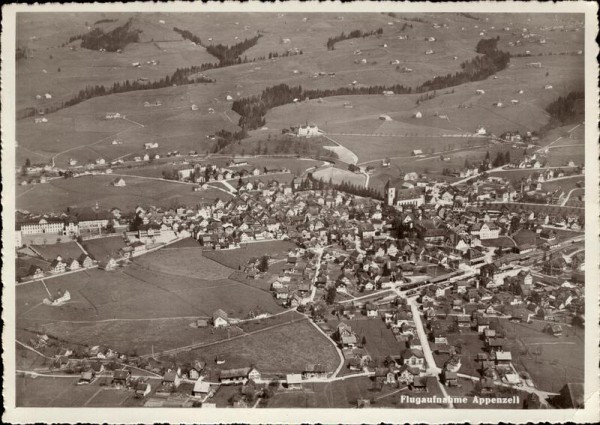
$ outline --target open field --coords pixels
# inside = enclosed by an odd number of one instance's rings
[[[48,116],[49,123],[35,126],[32,118],[20,121],[17,128],[19,144],[17,164],[30,156],[35,162],[56,154],[58,163],[64,165],[70,156],[82,162],[101,156],[110,159],[140,151],[144,141],[153,140],[160,142],[160,149],[201,150],[211,149],[206,136],[221,129],[236,130],[238,118],[225,98],[228,93],[235,98],[259,94],[265,87],[283,83],[310,88],[344,87],[356,81],[357,86],[401,83],[412,88],[433,77],[459,71],[459,64],[476,56],[474,48],[480,34],[473,20],[457,15],[425,16],[423,22],[407,21],[401,16],[393,17],[377,14],[310,14],[306,16],[266,14],[222,14],[217,20],[207,15],[201,20],[190,14],[126,14],[118,16],[118,22],[102,26],[108,30],[133,17],[133,27],[142,30],[140,42],[127,45],[122,53],[98,52],[83,49],[69,50],[71,46],[59,47],[69,36],[87,32],[85,21],[93,22],[100,14],[81,14],[60,17],[54,24],[46,23],[37,15],[28,14],[19,21],[17,39],[30,50],[29,58],[19,61],[17,69],[19,100],[18,109],[27,106],[45,107],[70,97],[88,84],[110,85],[114,82],[142,78],[155,81],[179,67],[217,61],[200,46],[194,46],[172,30],[174,26],[192,31],[206,42],[232,44],[261,32],[263,36],[245,54],[249,59],[297,48],[305,54],[209,70],[204,73],[218,82],[125,93],[93,99]],[[342,98],[327,98],[320,104],[313,102],[282,106],[279,119],[275,109],[267,117],[267,126],[274,131],[311,120],[329,132],[356,131],[371,133],[377,130],[426,134],[434,132],[472,133],[479,124],[496,134],[506,130],[530,130],[538,128],[548,122],[543,108],[558,96],[578,87],[583,68],[583,56],[555,55],[541,57],[542,69],[526,67],[532,58],[512,58],[510,67],[499,73],[498,78],[469,84],[438,92],[436,97],[416,106],[417,95],[395,96],[350,96],[354,109],[344,109]],[[548,44],[526,43],[533,54],[557,53],[584,47],[581,32],[550,32],[542,23],[552,21],[540,16],[534,24],[521,22],[546,38]],[[382,36],[341,41],[331,52],[326,49],[326,39],[340,33],[342,28],[367,31],[383,28]],[[524,47],[509,47],[508,42],[517,40],[518,34],[504,31],[499,21],[487,28],[485,37],[500,36],[499,47],[513,53],[523,53]],[[134,122],[114,121],[108,125],[99,111],[118,111]],[[508,105],[518,87],[526,89],[518,105],[496,108],[490,106],[499,100]],[[410,73],[399,73],[393,60],[414,70]],[[162,101],[159,108],[143,108],[143,101]],[[36,101],[34,95],[51,92],[54,99]],[[336,72],[335,76],[313,77],[314,72]],[[394,121],[382,122],[377,116],[387,112]],[[424,114],[422,120],[414,120],[411,115],[418,109]],[[123,145],[109,145],[112,138],[122,138]],[[424,51],[430,48],[436,52],[425,60]],[[485,89],[485,95],[474,96],[477,88]],[[514,25],[520,25],[521,17],[511,17]],[[443,27],[432,28],[433,21],[445,23]],[[437,38],[432,44],[423,40],[431,35]],[[554,90],[544,90],[544,84],[553,84]],[[152,59],[158,59],[158,65],[146,65]],[[198,111],[191,112],[191,104],[199,105]],[[354,63],[356,59],[366,59],[366,64]],[[132,66],[132,62],[142,62],[141,68]],[[81,84],[62,84],[67,79]],[[208,107],[215,108],[215,114],[208,114]],[[403,32],[409,40],[397,39]],[[44,139],[43,147],[37,141]]]
[[[584,382],[584,352],[583,329],[563,325],[563,336],[556,337],[542,332],[546,323],[537,321],[529,324],[515,324],[502,321],[505,330],[510,344],[510,349],[513,355],[513,363],[518,371],[524,371],[529,373],[535,385],[542,390],[552,392],[558,392],[563,385],[568,382]]]
[[[174,276],[199,277],[206,280],[213,280],[226,279],[232,272],[231,268],[222,265],[205,257],[200,249],[193,248],[176,248],[166,247],[166,248],[135,258],[134,262],[142,268],[152,272],[157,272],[167,274]]]
[[[38,251],[42,256],[42,257],[48,261],[52,261],[59,255],[65,260],[71,258],[76,259],[83,253],[79,247],[75,242],[66,242],[49,245],[39,245],[35,246],[36,251]]]
[[[235,270],[246,265],[251,258],[257,258],[267,254],[273,259],[282,259],[287,257],[287,252],[296,247],[293,243],[286,241],[266,241],[264,242],[257,242],[245,244],[241,244],[241,248],[232,250],[208,250],[203,252],[204,256],[221,264]]]
[[[393,386],[384,386],[381,391],[372,391],[373,383],[369,377],[359,377],[342,381],[338,381],[329,383],[303,383],[303,390],[283,390],[276,393],[269,401],[267,407],[272,408],[302,408],[306,407],[313,408],[356,408],[357,404],[357,399],[378,399],[373,403],[373,407],[395,407],[398,402],[397,397],[405,392],[401,392],[394,394],[390,394],[398,390]]]
[[[585,181],[585,175],[578,175],[573,177],[542,183],[542,189],[548,191],[553,191],[559,189],[565,191],[565,195],[572,189],[583,188]]]
[[[126,187],[115,187],[110,184],[116,177],[98,175],[67,179],[58,179],[42,185],[37,185],[17,199],[17,207],[34,212],[63,211],[68,207],[91,207],[97,203],[102,207],[107,208],[118,207],[122,210],[132,210],[139,205],[151,205],[167,207],[182,205],[195,205],[205,200],[210,200],[229,197],[224,192],[212,189],[208,189],[201,192],[192,192],[192,186],[163,180],[149,180],[132,177],[124,177]]]
[[[340,184],[344,182],[356,185],[362,187],[364,187],[366,180],[365,175],[352,172],[348,170],[338,168],[331,166],[320,169],[312,174],[315,179],[322,179],[325,183],[329,183],[330,181],[334,184]]]
[[[194,355],[209,359],[221,355],[226,361],[225,368],[247,367],[254,364],[261,373],[282,373],[301,372],[309,363],[322,363],[328,371],[333,371],[339,363],[339,358],[332,344],[323,336],[306,320],[303,320],[284,325],[248,336],[242,339],[229,342],[225,342],[191,351]]]
[[[126,246],[125,242],[121,236],[113,236],[109,237],[86,240],[81,244],[91,256],[100,262],[108,257],[118,258],[119,256],[118,252],[122,248]]]
[[[172,262],[191,261],[192,257],[184,254],[197,252],[192,248],[180,248],[154,255],[150,263],[137,264],[140,257],[130,266],[114,272],[106,272],[94,269],[49,280],[47,284],[50,291],[69,290],[72,300],[58,308],[40,304],[47,294],[42,282],[20,286],[17,291],[17,303],[18,327],[38,330],[80,343],[101,344],[128,349],[149,350],[151,343],[163,349],[187,345],[196,338],[196,342],[202,341],[207,331],[201,332],[188,326],[194,318],[211,316],[214,311],[220,308],[226,311],[231,317],[244,318],[252,311],[255,315],[264,312],[273,313],[281,311],[281,307],[275,302],[270,294],[247,285],[223,278],[232,271],[205,258],[196,260],[195,270],[186,275]],[[232,297],[231,292],[234,287],[236,296]],[[146,269],[150,264],[154,270]]]

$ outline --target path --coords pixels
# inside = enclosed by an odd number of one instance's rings
[[[561,206],[566,206],[567,203],[571,195],[574,191],[579,190],[579,188],[574,188],[570,190],[565,198],[561,203]]]
[[[333,142],[336,146],[333,147],[329,146],[325,146],[323,147],[332,151],[338,154],[338,158],[342,161],[347,163],[356,165],[358,161],[358,156],[352,151],[327,135],[323,134],[323,137]],[[342,152],[340,152],[346,159],[339,155],[338,150]]]

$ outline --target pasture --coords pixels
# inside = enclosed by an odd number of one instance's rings
[[[528,372],[537,388],[551,392],[558,392],[566,382],[584,382],[584,337],[583,330],[563,324],[563,336],[556,337],[542,332],[546,322],[536,322],[529,324],[512,324],[503,322],[513,356],[513,363],[518,371]]]
[[[333,371],[339,363],[339,358],[333,345],[305,319],[301,319],[292,323],[279,325],[279,326],[249,335],[241,339],[221,343],[192,351],[196,355],[209,359],[220,356],[225,359],[226,368],[246,367],[254,364],[260,372],[274,374],[300,372],[309,364],[322,363],[328,371]]]
[[[79,247],[75,242],[63,242],[65,243],[60,243],[48,245],[39,245],[35,246],[36,251],[40,253],[45,260],[50,261],[54,260],[59,255],[65,260],[70,259],[68,258],[76,259],[83,253]]]
[[[118,258],[120,257],[119,252],[120,249],[126,246],[125,242],[121,236],[114,236],[92,239],[84,241],[82,245],[87,252],[96,260],[101,261],[109,257]]]
[[[542,189],[546,191],[562,190],[566,193],[573,189],[579,189],[583,187],[585,183],[585,175],[577,175],[572,177],[558,179],[553,181],[549,181],[542,184]]]
[[[97,202],[101,208],[117,207],[125,211],[133,211],[137,205],[171,207],[182,205],[187,206],[194,206],[203,201],[227,198],[229,195],[219,190],[209,189],[199,192],[192,192],[192,184],[183,184],[173,181],[146,179],[135,177],[123,177],[126,183],[126,187],[115,187],[110,184],[116,177],[108,175],[97,175],[74,178],[53,180],[48,183],[34,186],[30,191],[24,192],[17,199],[17,207],[34,212],[63,211],[70,207],[93,207]]]
[[[340,184],[345,182],[359,186],[364,187],[366,180],[365,174],[355,173],[350,171],[346,169],[342,169],[331,166],[321,168],[313,173],[313,177],[318,180],[322,179],[325,183],[329,183],[330,181],[334,184]]]
[[[236,270],[246,265],[251,258],[258,258],[264,255],[268,255],[273,259],[283,259],[287,257],[287,252],[296,247],[292,242],[284,241],[265,241],[251,243],[241,244],[241,248],[230,250],[207,250],[203,252],[204,256],[231,269]]]

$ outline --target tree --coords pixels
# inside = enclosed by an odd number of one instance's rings
[[[366,338],[367,337],[363,336],[361,342],[362,345],[365,346],[367,341],[366,342]]]
[[[337,293],[335,286],[332,285],[327,289],[325,297],[325,300],[328,305],[332,305],[335,301],[335,300]]]
[[[258,267],[259,271],[264,272],[268,271],[269,267],[269,257],[265,255],[261,257]]]

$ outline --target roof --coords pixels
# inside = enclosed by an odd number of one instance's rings
[[[247,367],[245,368],[241,368],[225,370],[222,370],[220,374],[220,378],[223,379],[227,379],[243,377],[247,377],[248,373],[250,372],[251,368]]]
[[[113,379],[126,379],[129,377],[130,373],[130,371],[128,370],[115,370],[113,374]]]
[[[508,352],[496,352],[496,360],[506,360],[511,361],[512,359],[512,355],[510,351],[506,351]]]
[[[226,312],[221,309],[219,309],[213,313],[213,320],[217,320],[215,319],[220,318],[227,320],[228,318],[228,316]]]
[[[210,391],[210,385],[208,382],[198,379],[194,385],[194,389],[193,390],[194,392],[207,393]]]
[[[302,378],[301,374],[287,374],[286,377],[287,384],[301,384],[302,382]]]

